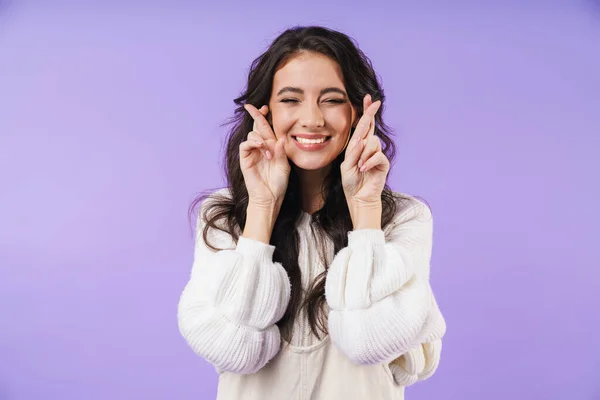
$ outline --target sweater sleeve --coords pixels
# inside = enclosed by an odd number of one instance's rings
[[[202,234],[204,226],[202,219],[203,207],[199,214],[193,265],[190,278],[181,295],[178,307],[178,325],[181,333],[194,352],[212,364],[219,373],[225,371],[244,374],[257,372],[278,353],[280,346],[280,333],[276,323],[283,315],[290,299],[290,283],[286,272],[280,263],[272,262],[274,246],[240,236],[236,245],[230,236],[222,232],[214,233],[209,237],[210,244],[224,250],[214,251],[204,243]]]
[[[435,301],[434,306],[428,316],[424,329],[424,331],[430,332],[428,336],[423,338],[423,342],[418,344],[390,363],[389,367],[396,384],[403,386],[408,386],[422,380],[426,380],[434,374],[439,365],[442,348],[442,337],[446,329],[445,321]]]
[[[392,221],[387,237],[383,230],[364,229],[348,232],[348,246],[338,252],[331,263],[326,280],[326,298],[330,309],[328,323],[329,333],[332,340],[353,362],[360,364],[392,363],[396,360],[399,366],[403,361],[397,359],[422,343],[434,342],[445,334],[445,323],[436,304],[429,281],[430,260],[432,247],[432,216],[428,206],[411,197],[409,206],[403,208]]]

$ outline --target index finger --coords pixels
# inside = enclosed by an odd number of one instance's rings
[[[355,129],[355,134],[359,135],[361,139],[366,139],[369,135],[374,133],[374,117],[379,108],[382,102],[378,100],[366,108],[357,125]]]
[[[259,133],[263,139],[276,139],[275,135],[270,126],[264,115],[257,109],[253,105],[246,103],[244,107],[254,120],[253,130]]]
[[[375,116],[379,109],[381,105],[381,101],[379,100],[371,104],[367,110],[366,114],[368,114],[370,122],[370,127],[367,133],[364,138],[366,138],[370,136],[373,136],[375,131]]]

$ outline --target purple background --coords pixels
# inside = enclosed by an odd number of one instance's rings
[[[600,106],[600,4],[592,1],[452,1],[414,1],[397,6],[343,1],[332,3],[304,2],[291,6],[272,1],[215,3],[204,6],[186,2],[5,2],[0,8],[0,400],[63,399],[213,399],[218,379],[212,368],[189,349],[177,330],[176,305],[191,268],[193,242],[185,211],[196,192],[222,184],[220,161],[225,129],[219,126],[233,113],[233,100],[242,90],[249,64],[282,29],[297,24],[324,24],[353,36],[374,63],[388,97],[385,119],[396,130],[399,156],[391,178],[392,188],[426,198],[436,217],[431,281],[448,325],[440,369],[432,379],[407,389],[407,399],[550,399],[583,400],[600,399],[600,310],[599,194]]]

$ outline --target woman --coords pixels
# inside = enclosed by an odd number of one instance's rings
[[[392,191],[385,185],[395,147],[379,111],[385,99],[370,62],[347,35],[320,27],[299,27],[286,31],[251,65],[246,92],[237,100],[236,120],[228,139],[226,155],[227,188],[198,198],[194,206],[202,202],[198,220],[197,241],[191,277],[182,294],[178,310],[179,330],[196,353],[214,365],[219,374],[218,399],[403,399],[404,387],[431,376],[439,364],[442,337],[447,329],[428,282],[432,240],[432,220],[429,208],[413,197]]]

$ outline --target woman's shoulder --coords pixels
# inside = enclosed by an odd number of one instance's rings
[[[232,196],[231,191],[229,187],[225,187],[206,191],[203,196],[203,200],[198,211],[198,221],[201,221],[203,225],[207,223],[207,221],[211,221],[211,227],[217,229],[211,229],[208,231],[214,231],[211,233],[220,236],[225,233],[227,237],[231,235],[227,216],[230,209]],[[236,232],[239,236],[239,229],[236,229]]]
[[[197,210],[198,212],[198,217],[207,216],[206,212],[216,211],[217,209],[230,202],[232,197],[230,188],[228,186],[223,188],[219,188],[207,190],[203,192],[199,206]]]
[[[223,188],[218,188],[207,191],[206,194],[205,202],[215,202],[231,200],[232,196],[230,187],[221,187]]]
[[[396,210],[392,225],[396,226],[396,225],[410,221],[430,222],[433,218],[432,212],[430,207],[425,200],[417,196],[402,192],[392,191],[393,196],[396,204]]]

